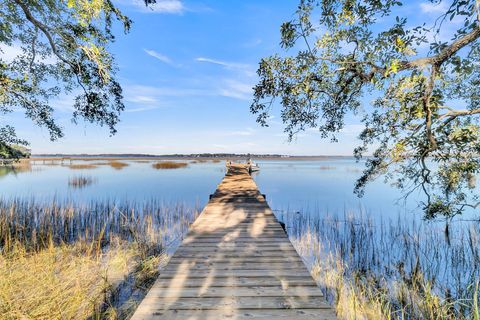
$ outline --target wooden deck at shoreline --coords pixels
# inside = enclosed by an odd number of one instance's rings
[[[244,165],[232,165],[199,217],[192,225],[190,231],[136,311],[132,319],[187,319],[191,320],[210,319],[336,319],[334,312],[325,302],[321,292],[252,179]]]

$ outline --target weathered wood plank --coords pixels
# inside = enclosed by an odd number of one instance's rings
[[[276,251],[269,251],[257,250],[259,251],[243,252],[239,252],[235,251],[229,252],[226,251],[222,252],[200,252],[196,251],[190,252],[176,252],[173,258],[179,258],[194,259],[198,257],[213,258],[221,259],[222,258],[228,259],[229,258],[253,258],[251,259],[262,257],[269,257],[284,258],[285,256],[283,252]]]
[[[281,287],[304,286],[316,286],[316,284],[310,276],[287,276],[283,277],[263,276],[258,277],[248,276],[242,277],[238,276],[230,277],[221,277],[217,276],[213,279],[209,279],[208,286],[211,287],[223,287],[227,286],[232,287],[257,286],[269,287],[272,286],[276,287],[281,286]],[[184,282],[185,278],[182,278],[182,275],[178,275],[176,279],[174,277],[170,278],[161,278],[157,280],[154,288],[180,288],[201,287],[205,287],[205,278],[189,278],[188,281]]]
[[[336,316],[323,298],[323,294],[316,284],[265,200],[258,190],[255,183],[248,174],[246,168],[241,166],[231,167],[197,220],[193,223],[181,246],[176,251],[135,313],[132,319],[206,319],[290,319],[295,320],[316,319],[333,320]]]
[[[244,262],[233,263],[213,262],[203,262],[199,261],[189,260],[184,263],[178,264],[169,264],[165,267],[164,271],[174,271],[179,269],[188,267],[190,273],[191,272],[202,271],[206,269],[217,272],[219,271],[238,270],[242,270],[246,269],[251,270],[290,270],[290,272],[294,272],[299,268],[303,267],[304,265],[302,261],[294,262]]]
[[[195,244],[202,243],[200,244],[209,243],[214,243],[218,244],[219,242],[228,243],[250,243],[255,242],[263,244],[272,243],[288,243],[290,242],[286,239],[271,237],[258,237],[260,238],[241,237],[237,238],[233,237],[211,236],[203,236],[187,239],[185,239],[183,243],[185,244],[192,243],[190,244],[197,243]]]
[[[190,248],[213,248],[228,249],[226,248],[233,249],[241,250],[254,249],[260,249],[264,248],[273,250],[280,249],[278,250],[285,249],[290,249],[291,244],[282,242],[268,242],[264,243],[260,242],[256,243],[252,241],[247,242],[228,242],[213,243],[211,242],[199,243],[193,242],[188,244]]]
[[[202,278],[209,277],[207,278],[220,277],[233,277],[237,276],[242,277],[252,276],[256,277],[261,276],[274,276],[287,277],[293,274],[301,276],[311,276],[307,270],[287,269],[280,270],[268,269],[269,270],[263,269],[260,270],[256,269],[226,270],[205,270],[207,269],[192,271],[186,270],[180,269],[174,271],[166,270],[161,272],[158,278],[165,278],[174,276],[179,275],[183,275],[188,278]]]
[[[161,298],[201,298],[205,297],[212,298],[239,297],[259,297],[263,296],[276,297],[294,296],[292,297],[322,297],[323,295],[316,285],[314,286],[305,286],[284,287],[278,286],[260,286],[238,287],[229,286],[221,287],[215,287],[209,286],[205,288],[201,287],[191,288],[160,288],[156,286],[150,290],[152,295]]]
[[[267,309],[261,309],[251,310],[245,309],[243,310],[166,310],[167,311],[160,310],[152,311],[150,310],[144,314],[136,314],[135,319],[142,320],[164,319],[179,320],[185,319],[192,320],[213,320],[224,319],[247,320],[251,320],[255,319],[264,320],[333,320],[337,318],[331,310],[325,309],[285,309],[281,310],[275,309],[271,310]]]
[[[240,257],[234,255],[230,257],[216,257],[199,255],[194,257],[187,257],[185,256],[179,257],[177,255],[169,260],[169,264],[177,264],[184,263],[185,260],[208,263],[230,263],[261,262],[265,263],[272,262],[285,262],[283,263],[292,262],[303,262],[301,258],[293,255],[291,256],[280,256],[266,257],[262,256],[256,257],[252,256]]]
[[[232,310],[249,309],[277,309],[316,308],[320,309],[325,308],[331,308],[324,301],[323,297],[319,296],[301,297],[292,296],[286,297],[272,297],[266,296],[244,297],[229,297],[212,298],[208,297],[196,298],[187,298],[183,297],[179,298],[164,298],[152,295],[151,297],[147,296],[143,302],[145,307],[156,308],[159,310],[191,310],[228,309]]]

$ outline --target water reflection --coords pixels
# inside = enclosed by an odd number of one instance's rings
[[[4,166],[0,166],[0,179],[10,174],[15,175],[25,172],[31,172],[32,170],[32,165],[28,162],[22,162],[17,164]]]

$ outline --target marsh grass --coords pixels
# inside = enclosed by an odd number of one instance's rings
[[[112,160],[108,162],[108,165],[113,168],[117,170],[121,170],[125,167],[129,166],[129,164],[125,162],[115,161],[117,160]]]
[[[31,165],[30,161],[27,159],[22,159],[17,162],[14,162],[10,164],[2,166],[0,166],[0,176],[11,173],[14,174],[26,172],[38,171],[42,170],[38,167],[35,167]]]
[[[75,170],[93,169],[94,169],[98,167],[96,164],[92,164],[85,163],[81,164],[71,164],[67,165],[68,167],[69,168]]]
[[[93,177],[89,176],[80,175],[78,176],[70,177],[68,181],[68,185],[71,187],[76,188],[83,188],[90,185],[94,184],[97,180]]]
[[[319,169],[322,170],[336,170],[336,167],[330,166],[320,166]]]
[[[297,249],[307,262],[314,276],[329,300],[335,304],[338,315],[343,319],[479,319],[478,301],[480,272],[480,222],[463,222],[449,223],[449,234],[445,234],[445,225],[438,222],[428,223],[405,217],[387,221],[375,220],[363,215],[326,216],[317,212],[311,215],[298,213],[290,214],[279,214],[279,218],[285,222],[291,239]]]
[[[30,169],[31,167],[31,163],[29,159],[19,159],[21,160],[12,163],[12,166],[16,168],[26,168]]]
[[[176,245],[197,215],[197,211],[187,208],[181,204],[167,205],[154,201],[139,204],[131,203],[118,204],[106,202],[94,203],[80,207],[65,203],[39,204],[35,200],[0,200],[0,312],[2,319],[37,318],[51,319],[126,318],[135,308],[146,292],[158,273],[158,264],[165,259],[166,252]]]
[[[157,162],[151,165],[155,169],[173,169],[184,168],[188,166],[188,163],[184,162],[167,161],[163,161],[161,162]]]

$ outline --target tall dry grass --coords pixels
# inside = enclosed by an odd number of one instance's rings
[[[305,258],[317,281],[330,301],[335,304],[340,319],[479,319],[480,239],[480,222],[464,222],[450,223],[445,234],[445,224],[420,222],[407,217],[400,217],[396,220],[376,220],[363,215],[325,216],[318,212],[307,214],[280,214],[279,218],[285,222],[292,241],[299,252]]]
[[[174,246],[188,229],[188,225],[195,219],[197,212],[182,205],[167,205],[153,201],[141,204],[127,203],[119,205],[107,202],[95,203],[79,207],[66,203],[39,204],[35,200],[16,200],[8,201],[0,200],[0,313],[2,319],[17,319],[21,318],[42,319],[126,318],[135,308],[157,275],[159,263],[164,259],[166,251]]]
[[[80,175],[78,176],[70,177],[68,181],[68,185],[71,187],[76,188],[83,188],[87,186],[91,185],[96,182],[96,179],[94,177],[82,175]]]
[[[183,168],[188,166],[188,163],[183,162],[167,161],[163,161],[161,162],[157,162],[151,165],[155,169],[174,169]]]

